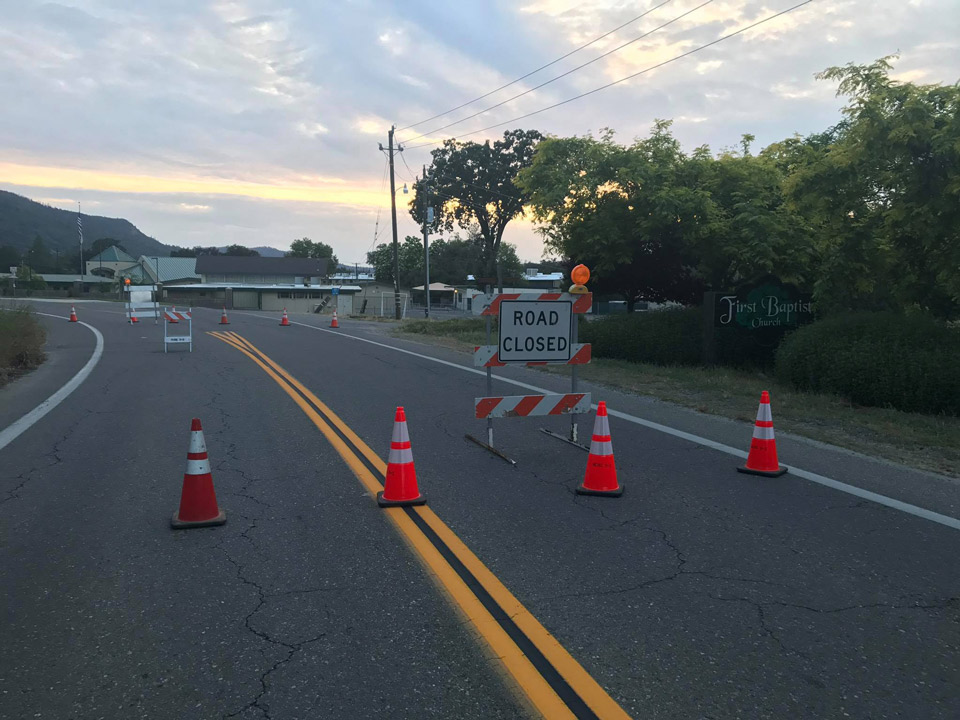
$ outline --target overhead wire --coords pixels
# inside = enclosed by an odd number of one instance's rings
[[[815,1],[805,0],[790,7],[691,50],[678,55],[637,72],[564,100],[534,111],[457,136],[468,137],[474,135],[534,116],[569,103],[578,100],[632,79],[694,54],[796,10]],[[447,139],[405,147],[409,150],[441,144]]]
[[[665,1],[611,30],[549,62],[497,88],[448,110],[399,129],[397,132],[402,132],[406,130],[426,123],[449,114],[488,97],[529,77],[565,59],[611,35],[633,23],[673,0],[663,0]]]
[[[465,117],[416,136],[409,138],[403,142],[411,142],[444,130],[484,114],[553,83],[598,61],[667,27],[711,3],[715,0],[704,0],[704,2],[660,25],[588,61],[565,72],[511,97]],[[673,0],[665,0],[659,7]]]

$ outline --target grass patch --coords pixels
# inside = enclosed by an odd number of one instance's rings
[[[35,316],[28,308],[23,307],[12,309],[0,309],[0,386],[40,365],[45,359],[43,348],[46,338],[44,330]]]
[[[774,417],[777,429],[922,469],[960,477],[960,417],[909,413],[887,408],[862,407],[834,395],[801,392],[763,372],[725,368],[663,366],[600,358],[579,369],[581,379],[638,394],[657,398],[706,413],[748,422],[754,421],[761,390],[769,390],[772,396]],[[426,342],[470,353],[474,346],[486,344],[484,318],[465,318],[440,322],[415,321],[406,323],[393,332],[400,337],[414,335]],[[570,367],[554,365],[540,369],[554,374],[569,375]],[[496,324],[492,336],[496,342]]]

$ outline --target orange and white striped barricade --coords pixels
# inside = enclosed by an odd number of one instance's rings
[[[164,326],[164,352],[166,353],[168,344],[188,344],[190,353],[192,350],[192,307],[186,311],[171,309],[165,309],[163,312]],[[170,335],[170,323],[176,323],[179,329],[183,329],[179,322],[186,322],[186,328],[187,334],[175,335]]]

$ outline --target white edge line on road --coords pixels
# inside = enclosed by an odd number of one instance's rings
[[[821,485],[844,492],[960,531],[960,519],[945,515],[811,472],[797,468],[791,465],[789,473]],[[664,425],[608,408],[608,414],[633,423],[716,450],[740,458],[747,458],[747,453],[736,448]],[[484,371],[375,341],[291,320],[291,324],[367,343],[475,374],[485,376]],[[519,381],[493,374],[493,379],[544,394],[552,391]],[[274,319],[253,313],[237,313],[265,319]]]
[[[52,395],[32,410],[0,432],[0,451],[56,407],[76,389],[90,374],[101,358],[104,346],[104,340],[102,334],[94,327],[82,321],[78,323],[86,327],[94,333],[96,340],[96,345],[92,355],[85,365],[66,383]],[[63,316],[37,312],[36,314],[65,320],[69,319]]]

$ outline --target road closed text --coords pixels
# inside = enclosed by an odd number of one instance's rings
[[[554,301],[504,301],[500,308],[500,323],[499,358],[501,362],[538,362],[561,361],[570,359],[571,307],[570,302]]]

